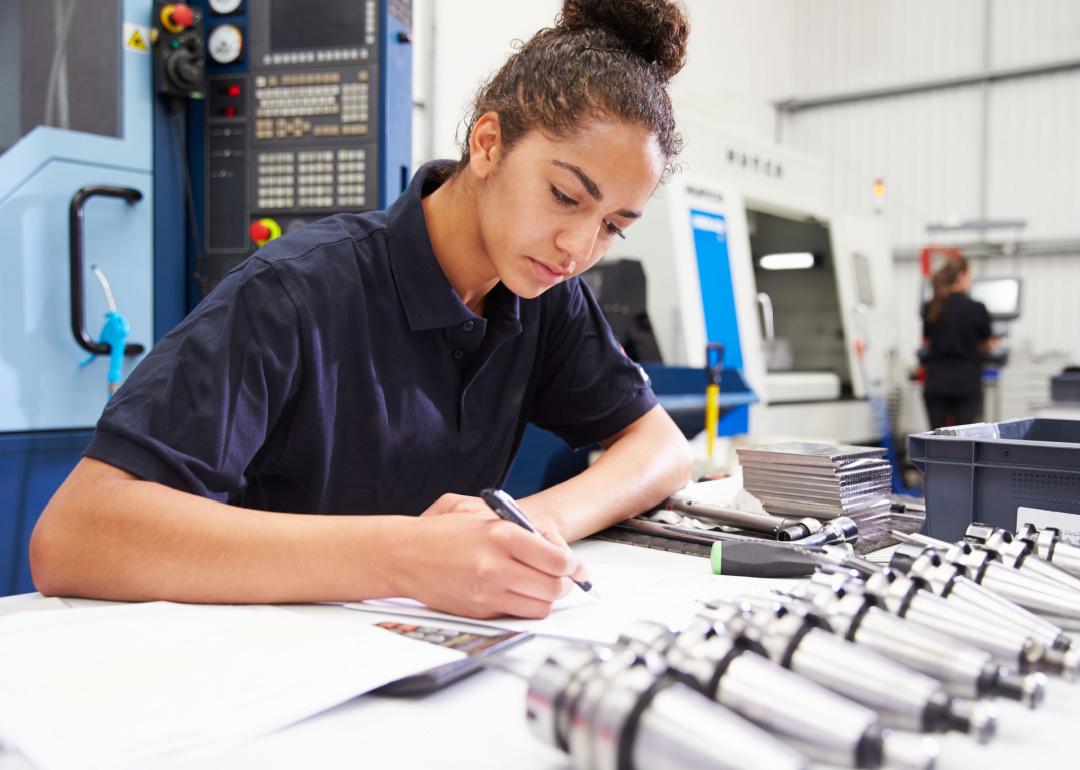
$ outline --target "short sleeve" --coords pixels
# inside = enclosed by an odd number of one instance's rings
[[[271,265],[254,257],[232,272],[184,321],[162,339],[132,373],[104,411],[86,455],[121,468],[141,478],[224,502],[236,496],[246,485],[246,471],[299,388],[301,348],[296,309]]]
[[[545,310],[541,367],[537,393],[528,418],[537,425],[558,435],[577,449],[611,437],[654,407],[657,402],[644,371],[621,350],[588,287],[576,277],[558,290],[549,291],[545,298],[552,298]]]

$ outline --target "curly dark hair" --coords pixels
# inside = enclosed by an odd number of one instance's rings
[[[685,63],[689,23],[681,6],[667,0],[565,0],[555,26],[540,30],[512,54],[490,81],[480,88],[469,114],[459,170],[469,162],[469,138],[476,120],[488,111],[499,114],[502,143],[508,150],[527,132],[535,127],[555,137],[565,137],[587,120],[605,117],[641,125],[653,132],[667,161],[665,177],[672,171],[671,160],[682,149],[666,85]]]

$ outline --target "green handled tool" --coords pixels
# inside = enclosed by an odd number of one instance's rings
[[[817,561],[812,553],[801,547],[766,541],[718,541],[712,544],[710,557],[712,572],[717,575],[765,578],[789,578],[808,577],[815,572]]]

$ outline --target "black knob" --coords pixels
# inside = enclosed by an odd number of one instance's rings
[[[202,70],[199,59],[189,55],[178,54],[168,58],[166,62],[166,71],[170,80],[181,90],[190,90],[198,87],[201,82]]]

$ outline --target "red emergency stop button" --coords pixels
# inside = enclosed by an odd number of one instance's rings
[[[282,232],[281,226],[273,219],[268,217],[253,221],[249,226],[249,235],[251,239],[257,246],[261,247],[267,242],[275,239],[281,236]]]
[[[251,222],[249,229],[249,234],[253,242],[264,242],[270,239],[270,230],[266,225],[259,221]]]
[[[188,4],[178,3],[176,4],[167,4],[162,7],[160,17],[162,25],[166,30],[172,33],[178,33],[194,24],[194,13]]]

